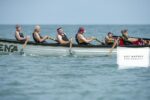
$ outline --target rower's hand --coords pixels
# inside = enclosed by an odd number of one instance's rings
[[[49,36],[48,39],[56,41],[58,40]]]
[[[30,36],[26,36],[26,39],[29,40],[30,38]]]
[[[49,36],[46,35],[45,38],[48,39],[49,39]]]
[[[98,39],[96,37],[92,37],[93,41],[94,40]]]
[[[50,35],[49,37],[48,35],[47,39],[51,39]]]

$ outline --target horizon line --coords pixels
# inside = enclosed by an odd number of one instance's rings
[[[23,25],[86,25],[84,26],[89,25],[150,25],[150,24],[21,24],[18,23],[14,24],[0,24],[1,25],[18,25],[16,24]]]

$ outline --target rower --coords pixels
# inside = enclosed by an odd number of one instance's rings
[[[26,38],[22,32],[21,34],[21,26],[20,25],[16,25],[16,29],[15,36],[16,40],[22,42],[29,41],[30,37],[31,36],[26,36]]]
[[[67,44],[71,43],[70,42],[67,36],[66,37],[66,33],[63,31],[62,27],[61,27],[57,29],[57,41],[58,43],[63,45]]]
[[[115,39],[113,37],[113,33],[109,32],[105,38],[105,43],[108,45],[113,45],[115,41]]]
[[[122,30],[121,32],[122,34],[122,38],[121,36],[120,41],[123,41],[121,42],[125,45],[144,45],[144,43],[143,39],[132,38],[128,36],[128,30],[124,29],[126,30]]]
[[[87,38],[83,35],[86,31],[85,30],[83,27],[80,27],[78,31],[78,34],[77,32],[75,39],[76,37],[76,43],[77,41],[78,45],[89,45],[91,41],[92,42],[93,40],[97,40],[96,39],[95,37]]]
[[[129,30],[124,29],[126,30],[121,30],[122,36],[121,37],[121,41],[123,41],[123,44],[126,45],[132,45],[132,41],[129,40],[128,31]]]
[[[47,35],[43,37],[40,35],[40,26],[38,25],[36,25],[34,31],[32,35],[33,35],[33,38],[36,43],[42,43],[46,42],[47,38],[48,40],[49,38]]]

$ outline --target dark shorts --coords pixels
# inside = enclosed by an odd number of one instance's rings
[[[107,43],[107,45],[111,46],[115,43]]]
[[[80,43],[77,45],[90,45],[90,43]]]
[[[25,39],[21,40],[17,40],[17,41],[25,43],[24,42],[28,39]]]

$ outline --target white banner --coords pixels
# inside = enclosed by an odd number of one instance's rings
[[[141,67],[149,67],[150,65],[150,51],[149,47],[134,48],[122,47],[118,47],[117,50],[117,63],[119,66],[119,68],[124,69],[128,68]]]

